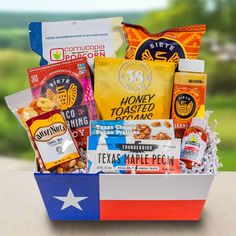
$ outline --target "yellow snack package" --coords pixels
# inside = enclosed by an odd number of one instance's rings
[[[170,114],[170,110],[172,91],[173,80],[175,68],[175,63],[170,63],[158,61],[153,62],[149,61],[132,60],[128,60],[121,58],[107,58],[97,57],[95,60],[95,83],[94,87],[95,91],[95,99],[100,117],[101,119],[112,120],[129,120],[152,119],[168,119]]]

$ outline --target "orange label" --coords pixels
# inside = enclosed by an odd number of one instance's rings
[[[196,114],[201,105],[205,105],[206,91],[206,84],[207,78],[206,74],[188,73],[180,72],[175,73],[174,87],[172,103],[172,107],[171,118],[173,119],[175,128],[175,133],[176,137],[181,138],[185,130],[189,126],[192,119]]]

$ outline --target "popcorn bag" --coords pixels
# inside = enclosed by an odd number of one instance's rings
[[[195,221],[199,220],[211,185],[220,165],[217,155],[217,146],[219,139],[214,131],[215,125],[208,124],[210,112],[205,110],[206,78],[203,86],[204,94],[200,93],[199,78],[205,78],[203,61],[197,60],[202,36],[206,29],[205,25],[195,25],[174,28],[157,34],[151,34],[141,27],[122,22],[122,16],[113,18],[58,22],[32,22],[29,27],[31,49],[41,56],[40,67],[28,69],[30,88],[6,97],[7,105],[25,129],[35,154],[34,175],[50,220],[190,220]],[[123,58],[116,58],[116,53],[122,44],[124,32],[129,46]],[[90,73],[94,69],[94,89]]]

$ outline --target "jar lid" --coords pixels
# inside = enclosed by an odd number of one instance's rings
[[[178,70],[182,72],[189,72],[204,73],[205,65],[205,61],[203,60],[184,59],[180,59],[179,62],[178,66]]]

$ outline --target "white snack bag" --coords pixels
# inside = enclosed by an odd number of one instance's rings
[[[31,49],[41,56],[40,66],[42,65],[84,57],[86,57],[91,69],[93,68],[94,58],[95,56],[104,57],[116,57],[116,53],[123,43],[124,39],[123,32],[121,27],[122,17],[113,17],[115,18],[93,19],[89,20],[69,21],[47,22],[34,22],[30,23],[29,28],[30,43]]]

